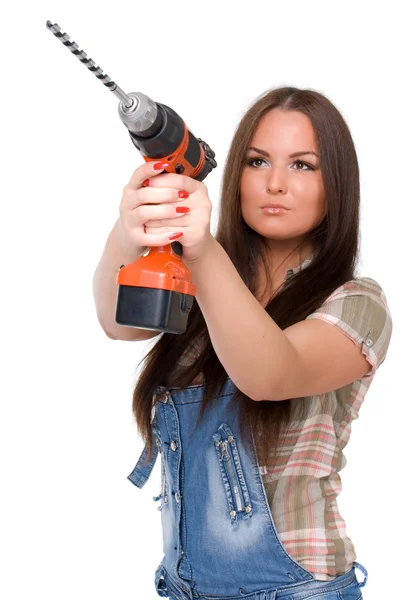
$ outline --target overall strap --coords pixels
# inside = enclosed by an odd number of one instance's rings
[[[150,476],[157,459],[159,451],[158,445],[154,443],[153,444],[153,449],[151,457],[149,461],[146,465],[143,464],[148,456],[149,450],[149,446],[148,441],[144,448],[136,465],[133,470],[127,478],[135,485],[139,488],[141,488],[145,485],[147,481]],[[153,435],[153,442],[154,442],[154,437]]]

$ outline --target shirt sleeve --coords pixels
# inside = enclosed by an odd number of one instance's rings
[[[372,367],[363,378],[372,378],[376,370],[382,363],[386,357],[392,333],[392,321],[390,312],[384,292],[380,285],[372,279],[361,277],[348,282],[336,289],[318,309],[309,315],[307,319],[313,318],[323,320],[335,326],[357,345],[362,343],[361,350]]]

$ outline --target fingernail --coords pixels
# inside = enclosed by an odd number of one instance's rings
[[[153,165],[153,169],[156,170],[161,170],[165,169],[169,167],[169,163],[158,162]]]
[[[150,185],[150,179],[146,179],[143,183],[143,185],[142,183],[143,187],[146,187]]]
[[[174,233],[168,236],[168,239],[171,240],[177,239],[183,235],[183,233],[179,232],[178,233]]]
[[[190,208],[186,207],[176,207],[176,212],[179,213],[186,213],[190,211]]]
[[[178,197],[181,198],[187,198],[189,197],[189,193],[185,191],[182,190],[178,192]]]

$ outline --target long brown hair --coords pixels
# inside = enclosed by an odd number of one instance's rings
[[[327,213],[321,223],[308,236],[313,248],[313,259],[307,267],[294,274],[281,289],[275,290],[265,309],[282,330],[302,320],[321,305],[337,287],[354,278],[358,258],[360,190],[358,160],[349,128],[339,111],[324,95],[313,90],[283,87],[266,91],[249,109],[243,117],[232,140],[225,167],[222,185],[218,226],[215,237],[227,253],[247,288],[256,296],[258,266],[262,265],[269,281],[269,271],[266,260],[266,241],[262,236],[250,228],[242,218],[240,198],[240,181],[248,148],[261,118],[270,110],[277,107],[286,111],[300,111],[309,118],[316,134],[326,201]],[[133,394],[133,408],[138,430],[152,451],[151,420],[154,388],[160,384],[183,388],[189,386],[197,375],[203,371],[205,386],[199,417],[200,421],[208,404],[217,399],[228,376],[217,356],[209,338],[205,320],[195,300],[188,319],[187,331],[179,335],[164,333],[139,364],[145,361]],[[243,440],[247,440],[252,427],[260,464],[269,464],[270,451],[276,444],[285,424],[302,413],[306,406],[302,398],[280,401],[253,401],[237,388],[231,404],[237,409],[239,429]],[[178,359],[197,340],[202,341],[203,350],[193,364],[183,369],[177,369]]]

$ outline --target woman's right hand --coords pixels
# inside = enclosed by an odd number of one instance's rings
[[[182,219],[184,215],[176,213],[176,207],[181,205],[183,199],[178,197],[177,190],[162,188],[157,189],[158,196],[155,201],[155,189],[151,190],[151,198],[148,192],[147,187],[143,186],[144,182],[160,173],[170,165],[157,161],[145,163],[135,170],[129,182],[123,189],[123,194],[119,209],[118,228],[118,235],[121,248],[127,257],[131,256],[136,258],[142,255],[149,246],[161,246],[166,245],[166,233],[150,235],[145,233],[145,223],[151,220],[157,220],[166,219],[166,227],[177,225],[177,219]],[[172,224],[173,219],[176,223]]]

